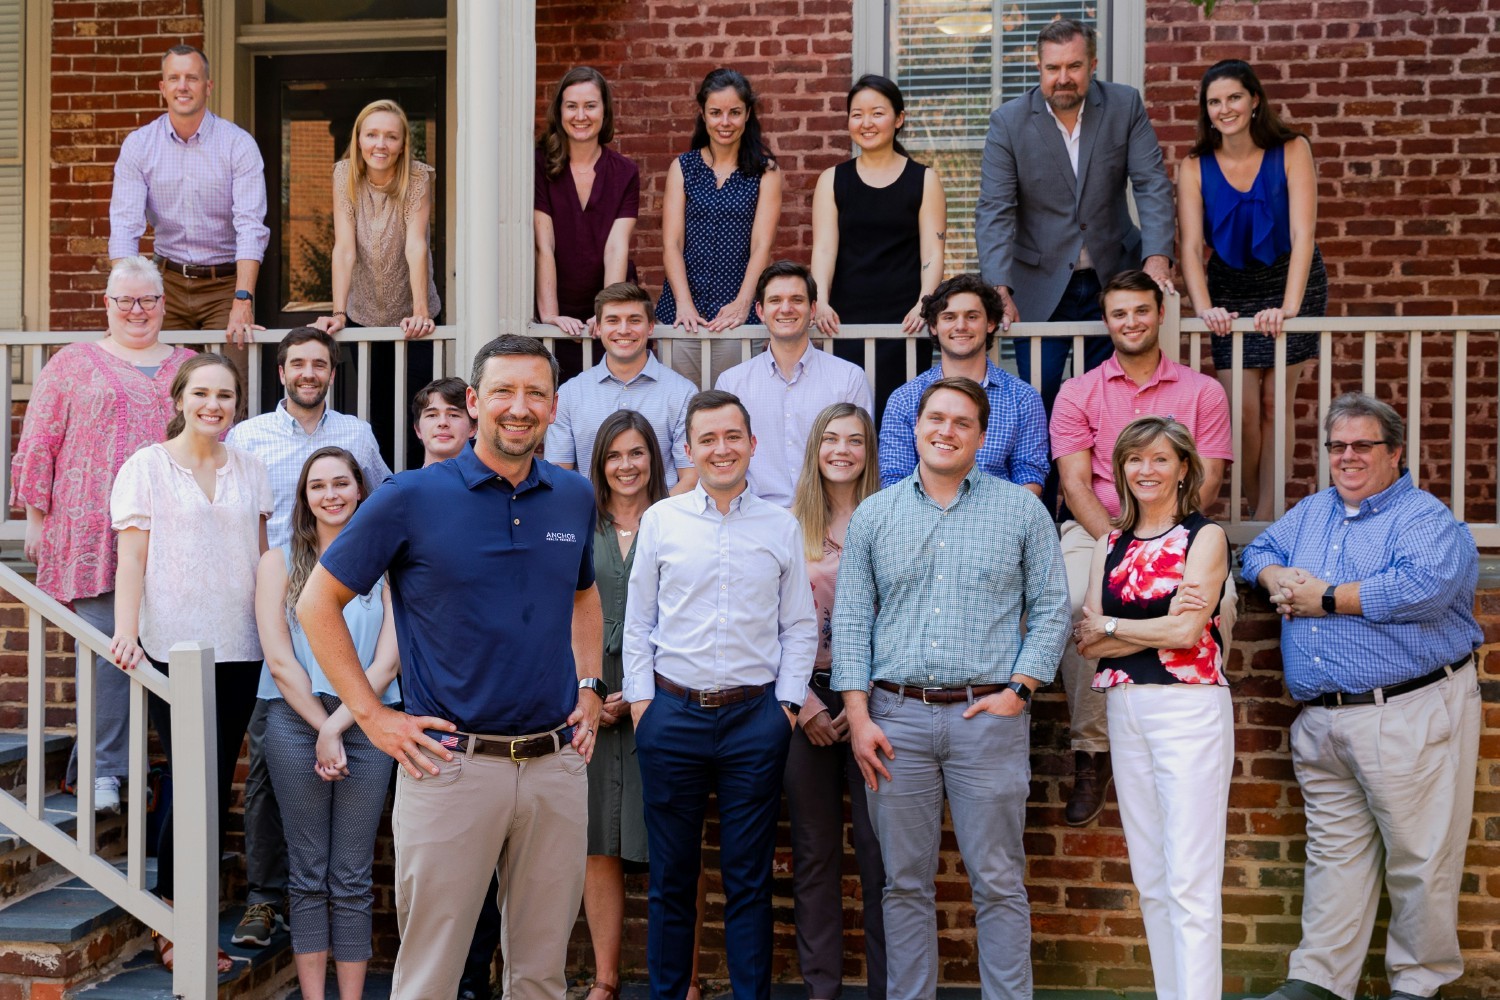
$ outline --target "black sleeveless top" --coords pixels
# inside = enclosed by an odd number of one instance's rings
[[[1106,617],[1141,620],[1166,616],[1184,575],[1188,552],[1202,529],[1214,522],[1196,512],[1161,535],[1150,538],[1137,538],[1131,531],[1111,531],[1101,596],[1101,610]],[[1102,689],[1125,683],[1150,684],[1228,684],[1223,672],[1222,640],[1217,606],[1196,646],[1183,649],[1146,649],[1121,657],[1099,659],[1093,687]]]
[[[839,243],[829,302],[843,323],[900,323],[920,297],[921,263],[919,216],[927,167],[910,159],[894,183],[879,189],[863,183],[852,158],[834,167],[834,197],[838,211]]]

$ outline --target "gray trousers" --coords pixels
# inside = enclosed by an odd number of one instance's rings
[[[896,751],[894,759],[885,762],[892,776],[868,800],[886,871],[884,904],[889,1000],[929,1000],[936,995],[938,972],[935,877],[939,862],[945,789],[960,853],[968,872],[975,909],[982,996],[985,1000],[1028,1000],[1032,995],[1030,908],[1024,885],[1025,859],[1022,839],[1029,786],[1029,712],[1010,718],[982,713],[971,719],[961,718],[968,704],[930,705],[876,687],[870,694],[869,712]]]
[[[1323,986],[1342,997],[1354,997],[1368,949],[1380,894],[1382,861],[1391,907],[1384,958],[1392,991],[1427,997],[1462,974],[1463,964],[1457,928],[1458,899],[1473,808],[1482,708],[1473,660],[1448,678],[1377,705],[1330,708],[1306,706],[1291,726],[1294,768],[1305,803],[1307,838],[1301,942],[1291,956],[1288,976]]]
[[[95,706],[95,776],[127,778],[129,769],[128,748],[130,678],[106,657],[95,654],[94,660]],[[108,637],[114,634],[114,596],[112,591],[92,597],[74,599],[72,609],[89,624]],[[66,769],[66,783],[73,786],[77,780],[77,746],[75,742]]]
[[[281,814],[265,757],[267,711],[272,702],[258,698],[248,726],[249,773],[245,781],[244,804],[244,824],[246,847],[247,905],[265,903],[280,906],[287,893],[288,877],[287,847]]]
[[[335,962],[362,962],[372,955],[373,849],[395,761],[373,745],[356,725],[345,732],[343,740],[349,775],[338,782],[325,781],[314,772],[317,733],[285,700],[266,701],[265,757],[280,807],[290,861],[288,912],[294,953],[304,954],[331,950]],[[320,700],[330,714],[341,704],[335,696],[323,695]]]

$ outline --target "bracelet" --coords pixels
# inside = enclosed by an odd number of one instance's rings
[[[335,311],[330,315],[335,316],[343,317],[347,321],[348,316],[347,312],[343,311]]]

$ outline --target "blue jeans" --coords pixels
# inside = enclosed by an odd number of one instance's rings
[[[868,800],[886,871],[884,906],[889,1000],[928,1000],[937,994],[938,954],[934,882],[939,860],[945,789],[960,852],[969,875],[975,910],[983,1000],[1028,1000],[1032,995],[1029,904],[1024,885],[1025,861],[1022,839],[1029,786],[1029,712],[1012,718],[980,714],[970,720],[961,717],[968,704],[929,705],[876,687],[870,694],[869,712],[896,752],[886,763],[891,775]]]
[[[724,920],[729,976],[735,1000],[766,1000],[770,994],[772,955],[771,876],[784,770],[791,734],[790,723],[771,690],[739,703],[717,708],[702,708],[682,696],[673,696],[658,688],[636,731],[636,747],[641,769],[650,861],[648,967],[652,1000],[682,1000],[690,983],[705,810],[710,792],[717,794],[720,822],[720,865],[726,899]]]

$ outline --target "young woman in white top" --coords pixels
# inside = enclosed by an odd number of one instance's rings
[[[241,378],[233,363],[219,354],[200,354],[181,364],[170,391],[176,413],[167,429],[167,440],[138,451],[123,464],[111,492],[111,521],[119,535],[115,629],[110,652],[115,663],[128,671],[148,657],[162,672],[174,644],[194,640],[212,644],[215,661],[220,851],[228,816],[233,775],[255,698],[262,656],[254,612],[256,568],[267,543],[265,523],[274,506],[267,472],[258,457],[222,443],[242,396]],[[157,893],[168,902],[174,897],[172,819],[169,811],[160,842]],[[169,705],[152,697],[150,715],[171,760],[171,713]],[[173,960],[171,941],[156,938],[157,955],[170,970]],[[230,968],[228,956],[219,951],[220,971]]]

